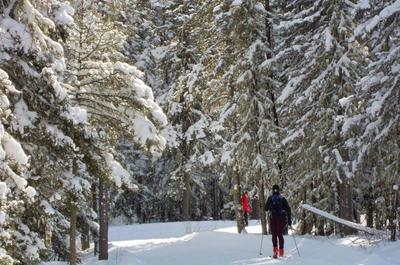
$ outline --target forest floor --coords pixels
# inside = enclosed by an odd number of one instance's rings
[[[268,256],[272,253],[271,235],[266,235],[263,239],[262,255],[260,255],[261,227],[258,221],[251,221],[250,226],[246,228],[248,233],[242,234],[236,234],[235,221],[205,221],[185,223],[183,222],[167,223],[142,224],[122,226],[111,226],[109,230],[109,261],[99,261],[93,255],[93,249],[81,255],[82,265],[232,265],[260,265],[269,264],[302,265],[400,265],[400,242],[391,242],[383,241],[379,243],[372,243],[361,237],[350,237],[346,238],[328,237],[300,236],[295,237],[301,256],[298,255],[293,238],[289,235],[285,236],[285,257],[281,259],[272,259]],[[66,262],[48,262],[41,265],[66,265]]]

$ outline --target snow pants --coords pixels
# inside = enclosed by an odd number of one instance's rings
[[[244,215],[244,220],[245,226],[248,226],[248,214],[245,210]]]
[[[284,248],[284,239],[283,235],[284,229],[286,225],[286,219],[284,218],[274,217],[270,219],[270,229],[272,234],[272,238],[273,248],[278,247],[278,238],[279,240],[279,248],[282,249]]]

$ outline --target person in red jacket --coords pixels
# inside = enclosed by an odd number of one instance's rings
[[[248,226],[248,214],[252,212],[252,207],[251,209],[250,203],[249,196],[247,191],[246,191],[242,194],[241,198],[241,202],[244,215],[245,226]]]

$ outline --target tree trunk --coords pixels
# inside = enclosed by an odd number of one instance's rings
[[[376,210],[374,216],[375,214],[375,228],[379,230],[382,230],[384,225],[382,218],[382,211],[378,210]]]
[[[307,226],[306,215],[306,211],[303,209],[302,208],[301,221],[300,234],[303,235],[305,235],[307,232]],[[306,202],[307,200],[307,193],[306,189],[303,189],[303,202]]]
[[[136,198],[136,214],[138,222],[141,223],[142,221],[142,208],[140,200],[137,196]]]
[[[70,205],[70,252],[70,260],[69,258],[70,265],[76,265],[77,263],[77,250],[76,246],[77,230],[77,209],[74,203],[72,202]]]
[[[219,193],[218,188],[217,180],[215,179],[213,179],[213,198],[213,215],[212,215],[214,220],[219,220],[219,213],[218,215],[219,209],[219,205],[218,198],[219,200],[218,191]]]
[[[396,241],[396,232],[397,226],[396,222],[397,212],[398,191],[397,189],[393,189],[392,195],[391,212],[389,220],[390,230],[391,230],[390,239],[392,241]]]
[[[219,216],[219,219],[222,219],[222,214],[221,209],[224,209],[224,193],[222,189],[220,187],[219,189],[219,214],[218,212]]]
[[[183,203],[183,220],[185,221],[189,221],[190,219],[190,204],[191,194],[190,177],[188,173],[186,171],[184,174],[184,186]]]
[[[160,220],[161,222],[165,222],[167,218],[165,217],[167,216],[166,212],[166,208],[164,203],[160,203],[159,207],[160,215],[161,213]]]
[[[341,182],[343,183],[338,183],[338,189],[339,211],[339,217],[346,220],[351,221],[353,221],[353,210],[352,199],[351,186],[350,184],[346,182]],[[354,234],[355,230],[347,226],[341,225],[340,224],[340,228],[342,235],[347,235]]]
[[[238,170],[234,170],[233,173],[233,184],[234,182],[233,190],[233,194],[235,213],[238,233],[240,234],[244,228],[244,220],[243,211],[240,199],[240,177],[239,172],[236,171]]]
[[[108,189],[106,181],[105,182],[104,177],[100,177],[99,186],[99,224],[100,228],[99,237],[99,260],[108,260]]]
[[[70,265],[76,265],[77,263],[77,248],[76,244],[77,234],[77,213],[78,209],[74,197],[74,195],[71,195],[69,201],[70,215]],[[73,159],[72,168],[72,172],[74,176],[78,176],[78,170],[77,159],[75,158]]]
[[[269,15],[272,11],[270,4],[270,0],[265,0],[264,5],[265,5],[265,9],[268,13],[268,17],[265,19],[266,33],[266,41],[270,50],[266,54],[267,59],[271,59],[273,56],[274,45],[273,32],[273,26],[271,22],[270,22],[273,18]],[[269,84],[267,88],[272,105],[271,110],[272,117],[274,125],[278,128],[280,127],[279,116],[277,110],[275,93],[273,85]],[[285,186],[286,182],[286,178],[283,172],[283,162],[284,154],[282,150],[277,150],[276,158],[276,165],[278,169],[281,190]],[[279,138],[279,142],[281,142],[281,134],[279,130],[277,133]],[[274,79],[274,74],[272,71],[269,78]]]
[[[92,194],[92,207],[95,212],[99,215],[98,208],[98,201],[96,184],[92,184],[91,190]],[[93,240],[94,242],[94,256],[96,256],[98,252],[98,232],[95,228],[91,228]]]
[[[264,191],[265,193],[264,186],[264,179],[261,175],[261,171],[259,174],[260,174],[258,181],[258,186],[259,194],[258,199],[259,197],[259,211],[261,223],[262,230],[262,234],[266,235],[267,233],[267,221],[265,209],[265,200]]]
[[[81,245],[82,251],[86,250],[90,248],[90,242],[89,238],[90,238],[89,234],[90,228],[89,230],[89,225],[86,220],[84,220],[82,226],[81,243]]]
[[[47,221],[45,224],[45,245],[46,247],[50,247],[52,244],[52,234],[51,225],[47,224],[49,223]]]
[[[374,210],[373,203],[372,201],[368,201],[367,204],[367,227],[373,228],[373,222]]]
[[[324,228],[325,222],[323,221],[325,220],[320,217],[314,214],[312,218],[312,226],[316,228],[315,231],[316,229],[315,235],[323,236],[325,235]],[[314,181],[312,181],[310,185],[311,195],[311,199],[312,205],[315,205],[317,202],[317,198],[314,192],[315,187],[318,186],[318,183],[314,183]]]
[[[181,62],[181,68],[182,74],[186,72],[188,68],[189,56],[188,42],[189,38],[189,29],[185,22],[181,26],[180,38],[179,40],[182,47],[181,53],[182,57]],[[190,176],[186,169],[183,169],[184,186],[183,203],[183,221],[189,221],[191,213],[190,212],[191,186],[190,188]],[[183,109],[181,113],[180,120],[182,123],[182,129],[185,133],[191,125],[190,108],[186,103],[186,99],[183,94],[181,97],[180,103],[183,103]],[[190,160],[190,154],[191,150],[190,148],[190,144],[185,138],[183,142],[184,165]],[[184,1],[182,7],[182,14],[187,15],[189,14],[188,4],[187,1]]]
[[[374,201],[373,190],[371,187],[369,190],[369,193],[364,195],[364,199],[366,207],[366,211],[367,227],[373,228],[374,226],[373,222],[374,218]]]
[[[260,219],[260,201],[257,194],[257,196],[253,197],[251,205],[252,211],[250,215],[251,219]]]

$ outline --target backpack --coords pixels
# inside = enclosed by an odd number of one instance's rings
[[[274,217],[286,217],[286,211],[284,208],[284,197],[279,194],[275,194],[277,195],[273,195],[271,199],[271,215]]]

